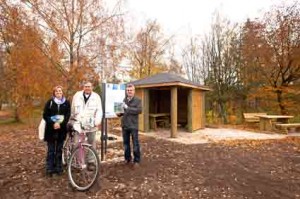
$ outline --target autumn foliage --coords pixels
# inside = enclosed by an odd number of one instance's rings
[[[287,114],[294,115],[296,121],[300,110],[298,105],[300,98],[299,92],[300,84],[300,10],[299,4],[273,6],[263,17],[254,19],[248,19],[245,23],[235,24],[224,18],[217,13],[211,27],[210,33],[201,38],[192,38],[190,44],[186,46],[183,52],[183,63],[190,80],[195,81],[199,83],[203,82],[212,88],[212,92],[207,93],[206,98],[209,117],[221,119],[223,123],[232,122],[236,123],[241,122],[242,112],[266,112],[270,114]],[[230,121],[227,119],[236,117],[241,119],[238,121]]]
[[[128,72],[130,79],[139,79],[162,72],[172,72],[187,77],[192,81],[209,86],[213,90],[206,95],[207,105],[206,109],[211,117],[219,117],[224,123],[231,122],[230,118],[241,117],[243,112],[253,112],[262,111],[275,114],[286,114],[299,115],[300,87],[300,9],[298,4],[277,6],[270,8],[263,17],[256,19],[249,19],[243,23],[237,24],[225,19],[220,15],[215,16],[209,33],[199,38],[192,38],[186,48],[182,52],[182,61],[175,56],[174,43],[176,35],[168,37],[164,34],[162,26],[155,20],[148,20],[138,31],[130,32],[126,27],[125,13],[122,9],[122,1],[118,1],[114,9],[108,9],[103,1],[93,0],[61,0],[55,1],[33,0],[25,0],[18,2],[13,2],[6,0],[0,0],[0,90],[0,109],[3,104],[9,104],[14,108],[16,120],[29,116],[38,105],[42,106],[47,98],[51,96],[52,87],[59,84],[64,86],[66,96],[70,98],[80,87],[83,80],[91,80],[97,87],[102,81],[113,82],[121,82],[117,74],[125,60],[130,62],[130,68]]]

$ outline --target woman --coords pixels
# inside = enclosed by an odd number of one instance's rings
[[[66,137],[67,129],[67,123],[69,119],[70,115],[70,103],[63,95],[63,90],[61,86],[56,86],[53,90],[53,94],[52,98],[47,101],[44,108],[43,117],[46,122],[45,136],[44,139],[47,143],[48,148],[46,162],[46,174],[50,176],[54,173],[61,175],[63,171],[62,166],[62,150],[64,141]]]

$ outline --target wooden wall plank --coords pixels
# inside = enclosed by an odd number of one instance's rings
[[[200,129],[202,129],[205,127],[203,115],[203,107],[204,102],[203,97],[203,92],[199,91],[201,90],[196,90],[194,89],[192,93],[192,100],[193,118],[192,127],[193,131]]]

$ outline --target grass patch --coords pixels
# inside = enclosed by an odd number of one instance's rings
[[[14,118],[8,118],[6,119],[0,120],[0,125],[14,124],[16,124],[17,123]]]
[[[296,115],[295,117],[290,120],[291,122],[295,123],[299,123],[300,121],[300,115]]]

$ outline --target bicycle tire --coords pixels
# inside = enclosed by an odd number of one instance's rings
[[[85,191],[92,187],[95,183],[99,177],[100,163],[99,157],[96,151],[93,147],[89,145],[84,144],[83,143],[82,148],[84,152],[84,158],[82,158],[84,162],[85,163],[77,163],[80,161],[78,158],[81,149],[78,145],[73,151],[69,160],[68,165],[68,177],[70,182],[72,186],[73,187],[79,191]],[[91,170],[88,169],[87,164],[87,160],[86,155],[90,152],[95,162],[95,169],[91,171]]]
[[[62,154],[62,164],[63,166],[67,166],[68,161],[69,163],[69,158],[71,157],[72,147],[71,138],[68,136],[65,142],[64,142]]]

